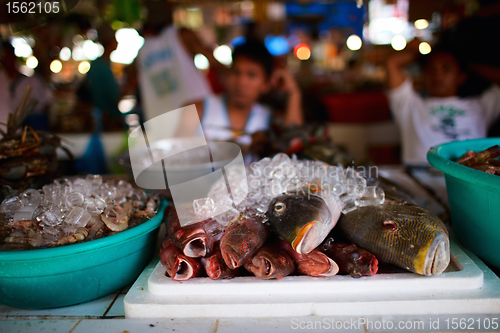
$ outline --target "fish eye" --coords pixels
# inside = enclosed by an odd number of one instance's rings
[[[277,212],[281,212],[285,209],[285,205],[283,203],[279,202],[274,205],[274,210]]]
[[[176,235],[177,237],[181,237],[183,235],[183,231],[179,230],[180,231],[177,231]]]
[[[352,254],[352,258],[356,261],[362,259],[362,255],[356,252],[355,252],[353,253]]]
[[[281,255],[280,259],[282,263],[285,263],[286,262],[286,258],[282,256]]]
[[[248,248],[248,244],[245,242],[246,243],[242,243],[242,248],[246,250]]]
[[[387,221],[383,221],[382,224],[383,227],[391,231],[395,231],[398,227],[396,223],[394,221],[388,220]]]

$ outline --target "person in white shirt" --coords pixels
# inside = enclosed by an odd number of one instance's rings
[[[426,56],[426,62],[424,66],[424,84],[428,97],[423,97],[414,90],[412,82],[406,75],[403,68],[415,60],[418,53],[419,40],[414,40],[408,44],[406,49],[395,54],[387,59],[386,65],[389,89],[388,94],[389,103],[395,120],[400,129],[402,142],[402,160],[405,165],[428,165],[426,157],[427,151],[432,147],[450,141],[472,139],[485,137],[488,129],[500,115],[500,89],[498,85],[494,84],[479,96],[463,98],[458,96],[458,90],[467,78],[456,57],[448,51],[437,49]],[[478,65],[470,67],[496,83],[500,82],[499,68],[490,69],[482,65]]]
[[[227,86],[225,95],[210,95],[204,99],[202,103],[196,105],[205,138],[210,141],[217,140],[232,140],[243,145],[249,145],[251,141],[251,134],[268,129],[271,122],[271,113],[268,108],[258,102],[262,95],[272,88],[277,88],[287,94],[287,106],[285,118],[285,125],[302,125],[303,121],[301,102],[301,93],[291,73],[285,69],[279,69],[273,70],[273,59],[263,43],[255,40],[249,40],[235,47],[232,55],[233,63],[226,78]],[[191,135],[196,131],[195,127],[197,122],[192,119],[184,118],[178,132],[179,136]]]

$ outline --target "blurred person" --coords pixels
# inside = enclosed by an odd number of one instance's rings
[[[53,99],[53,92],[49,85],[36,73],[30,77],[24,75],[18,69],[18,61],[12,45],[8,42],[2,42],[2,53],[0,62],[6,75],[9,98],[8,108],[9,112],[14,112],[20,103],[25,91],[28,86],[32,87],[30,98],[37,101],[35,108],[32,112],[25,120],[23,125],[31,126],[33,129],[47,131],[49,130],[49,119],[48,112]],[[2,114],[6,112],[5,107],[8,106],[4,104]]]
[[[469,66],[476,72],[481,75],[487,74],[495,84],[478,96],[472,97],[459,97],[459,89],[466,81],[467,75],[458,58],[448,50],[436,48],[428,55],[424,57],[423,77],[427,96],[423,97],[414,90],[411,80],[405,75],[404,67],[416,60],[420,41],[412,40],[405,49],[387,58],[386,66],[389,91],[388,92],[389,103],[396,122],[399,126],[402,138],[402,156],[404,164],[413,165],[428,165],[426,157],[427,151],[432,147],[445,142],[486,137],[488,128],[500,116],[500,70],[496,68],[484,68],[484,66]]]
[[[102,124],[102,130],[120,130],[124,128],[123,117],[118,108],[118,103],[120,99],[120,89],[111,68],[110,61],[110,55],[116,48],[118,44],[115,38],[115,31],[107,24],[103,24],[97,30],[99,42],[104,46],[104,52],[102,56],[91,62],[91,66],[84,79],[78,93],[80,97],[90,103],[94,107],[98,109],[93,111],[99,113],[94,115],[99,126]]]
[[[303,119],[301,104],[301,93],[293,77],[289,71],[283,68],[273,70],[273,59],[263,43],[254,40],[250,40],[235,47],[232,55],[233,61],[227,77],[226,93],[222,95],[208,95],[197,108],[204,134],[207,140],[234,140],[240,144],[247,145],[251,143],[251,134],[268,129],[271,122],[271,112],[269,108],[259,103],[259,99],[272,88],[278,89],[287,94],[287,102],[284,125],[302,125]],[[191,119],[184,118],[178,133],[182,136],[193,134],[196,130],[196,122]]]
[[[214,58],[212,50],[205,47],[193,32],[187,29],[180,29],[172,25],[172,13],[176,4],[163,1],[147,0],[145,4],[148,11],[148,18],[142,33],[145,40],[136,60],[138,82],[140,89],[145,119],[149,120],[167,112],[192,103],[198,104],[212,92],[207,80],[195,66],[193,61],[196,54],[202,54],[208,59],[210,66],[221,72],[228,70]],[[162,135],[175,134],[175,123],[165,124]],[[131,77],[130,81],[135,82]]]

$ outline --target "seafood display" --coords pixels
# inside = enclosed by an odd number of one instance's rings
[[[131,184],[123,180],[112,180],[104,182],[100,175],[88,175],[85,179],[77,178],[72,181],[65,179],[56,179],[53,183],[43,186],[42,190],[28,189],[17,195],[13,191],[0,203],[0,250],[14,250],[51,247],[92,240],[114,234],[135,226],[154,217],[158,204],[157,199],[151,196],[147,196],[144,191],[133,188]]]
[[[193,205],[198,220],[184,226],[180,226],[177,209],[171,209],[167,221],[168,234],[160,253],[161,261],[170,277],[175,280],[185,280],[191,277],[206,276],[212,279],[228,279],[238,276],[251,274],[260,279],[279,279],[289,275],[304,275],[328,278],[337,274],[347,274],[355,278],[375,275],[378,271],[379,261],[395,265],[413,273],[428,276],[442,273],[450,263],[450,249],[448,233],[442,221],[432,213],[408,202],[411,198],[399,198],[401,193],[386,184],[379,185],[376,179],[367,179],[354,170],[340,166],[331,166],[322,162],[300,161],[279,153],[272,159],[267,158],[252,164],[246,170],[226,168],[226,174],[233,195],[228,199],[223,179],[213,185],[208,197],[194,200]],[[383,187],[390,189],[390,199],[386,201]],[[334,239],[339,232],[349,243]]]
[[[461,164],[468,167],[491,174],[496,175],[500,175],[500,148],[497,144],[485,150],[480,152],[468,151],[457,160],[457,163]]]

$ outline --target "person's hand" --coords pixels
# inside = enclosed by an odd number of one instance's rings
[[[280,68],[275,70],[271,76],[270,81],[271,87],[276,88],[289,94],[300,94],[300,90],[293,76],[286,68]]]

